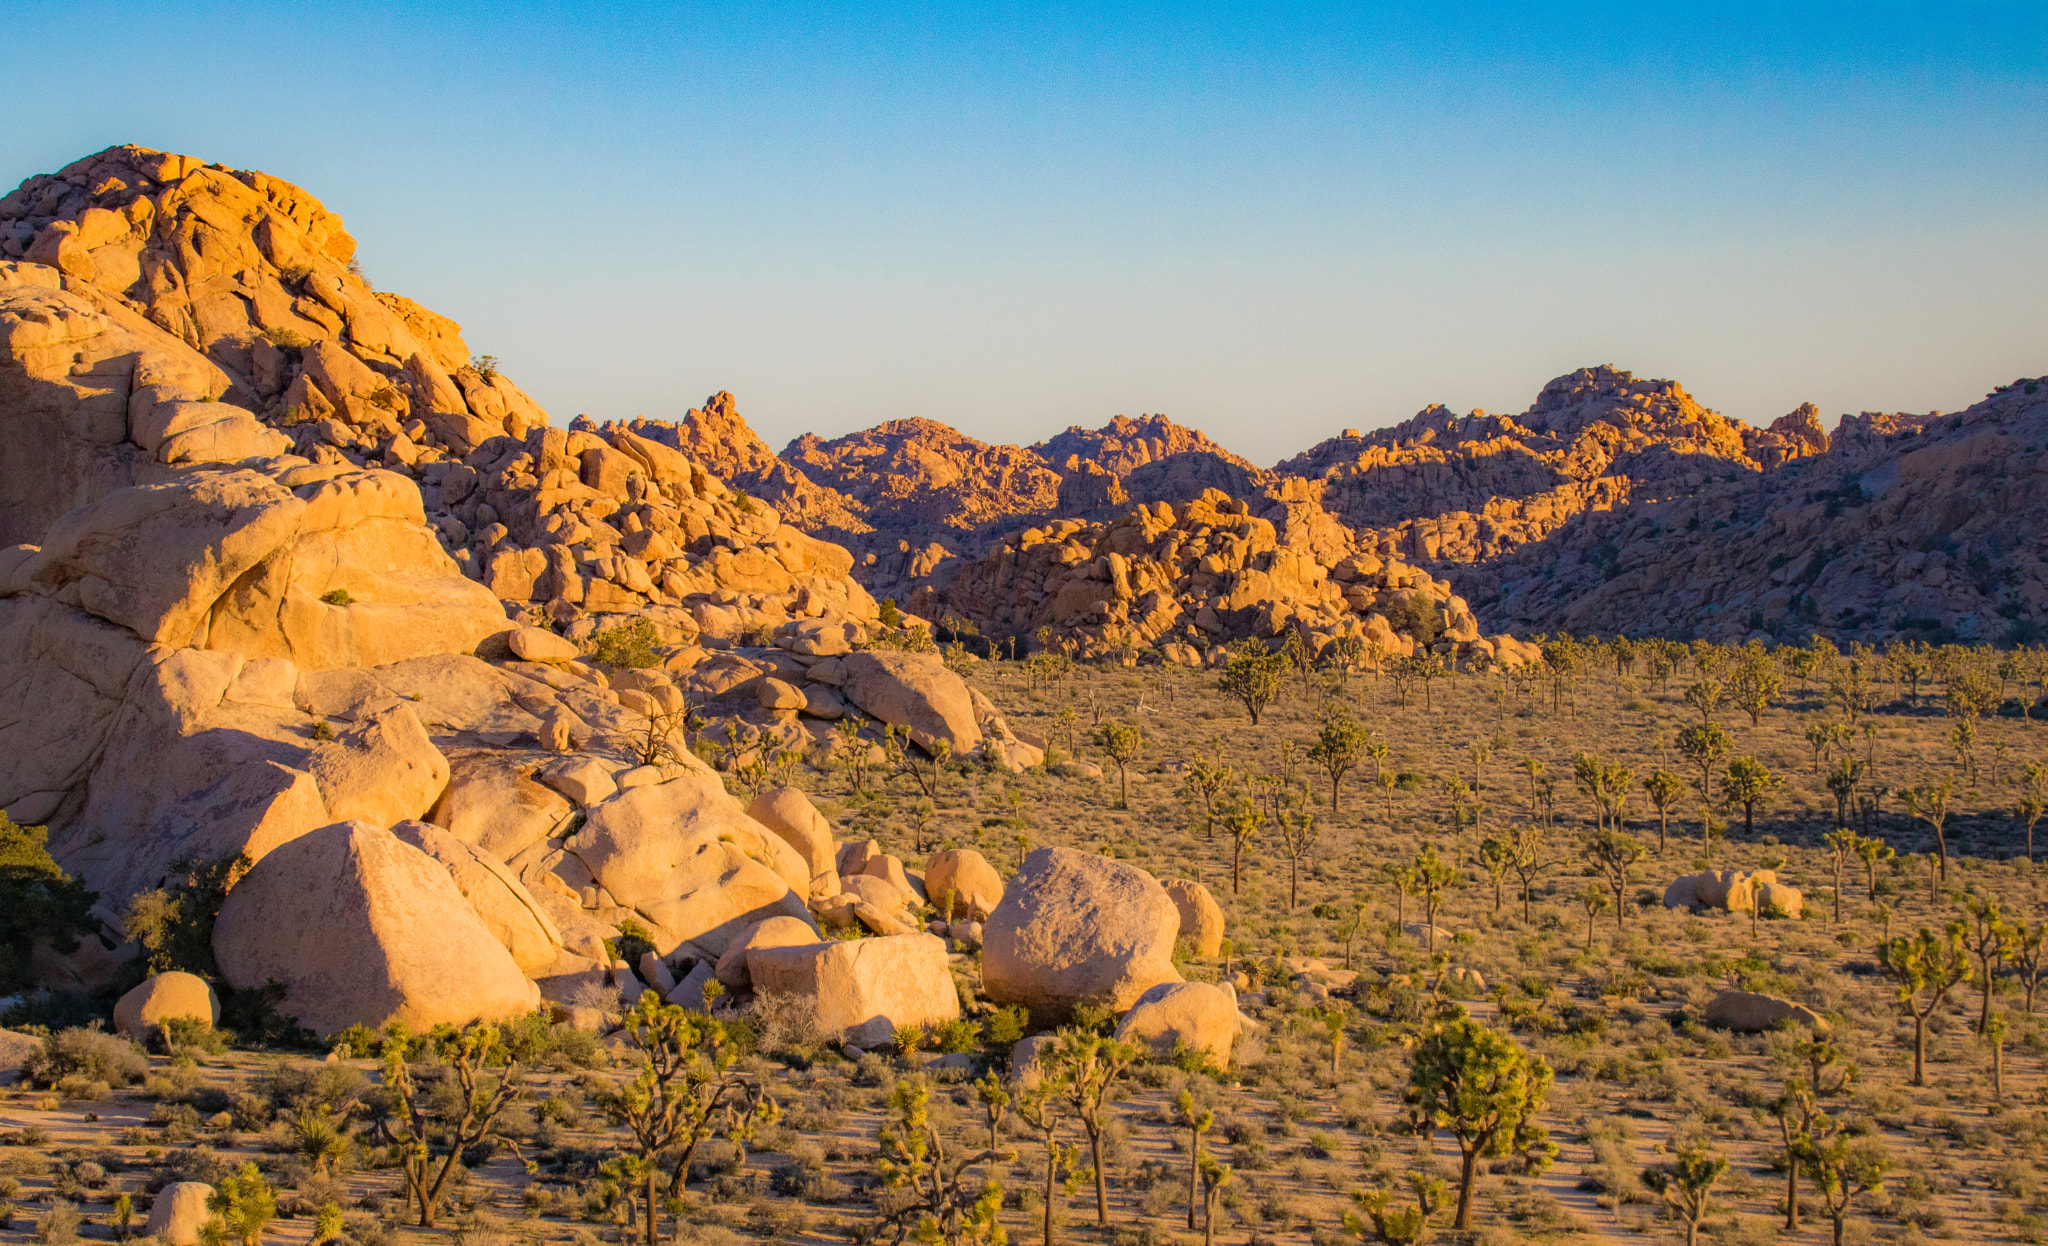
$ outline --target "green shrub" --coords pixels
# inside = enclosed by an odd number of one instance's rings
[[[595,634],[591,641],[590,657],[595,663],[608,669],[646,669],[657,665],[660,660],[659,640],[652,620],[642,617]]]
[[[204,861],[186,857],[172,864],[172,876],[165,886],[135,895],[122,917],[123,929],[143,947],[143,966],[151,973],[182,971],[213,979],[219,977],[212,951],[213,925],[229,888],[251,866],[246,854],[239,854]]]
[[[927,1038],[927,1043],[931,1049],[947,1054],[967,1052],[974,1049],[979,1039],[981,1028],[980,1023],[963,1018],[954,1018],[933,1025]]]
[[[555,1022],[549,1012],[542,1010],[506,1023],[502,1028],[505,1046],[512,1059],[527,1065],[549,1065],[560,1068],[575,1067],[584,1068],[593,1067],[601,1062],[604,1053],[596,1035],[566,1023]]]
[[[337,588],[321,596],[320,600],[327,604],[338,606],[346,606],[352,604],[353,598],[346,588]]]
[[[156,1029],[155,1036],[166,1051],[196,1050],[211,1055],[221,1055],[227,1048],[226,1037],[205,1020],[193,1017],[172,1017]]]
[[[29,969],[32,946],[45,939],[61,954],[76,950],[78,938],[94,934],[99,927],[90,910],[98,895],[64,873],[47,851],[48,832],[46,827],[19,825],[0,812],[0,996],[24,990],[34,985]]]
[[[147,1058],[141,1050],[125,1038],[93,1028],[76,1028],[55,1033],[45,1038],[41,1050],[31,1055],[24,1064],[23,1071],[30,1081],[40,1086],[53,1087],[68,1078],[76,1077],[107,1084],[138,1084],[148,1072]]]

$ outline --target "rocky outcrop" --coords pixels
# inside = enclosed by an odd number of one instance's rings
[[[216,922],[212,944],[226,981],[236,989],[257,988],[274,979],[286,988],[280,1011],[323,1036],[359,1023],[376,1028],[395,1020],[421,1032],[435,1025],[514,1016],[536,1007],[540,996],[510,955],[485,927],[442,865],[385,830],[355,821],[321,827],[267,854],[229,893]]]
[[[928,617],[951,611],[975,621],[987,636],[1034,636],[1042,627],[1075,644],[1086,657],[1173,644],[1206,649],[1221,642],[1300,631],[1316,650],[1342,636],[1377,645],[1388,655],[1407,656],[1420,640],[1470,644],[1481,639],[1477,621],[1446,585],[1394,558],[1356,552],[1348,532],[1308,497],[1268,500],[1262,513],[1214,490],[1178,507],[1165,503],[1139,505],[1111,524],[1069,520],[1027,531],[911,600]]]
[[[1029,854],[984,927],[982,971],[987,994],[996,1003],[1024,1005],[1041,1027],[1063,1024],[1077,1005],[1087,1003],[1122,1013],[1154,986],[1183,980],[1170,959],[1178,926],[1178,912],[1155,878],[1141,869],[1097,855],[1064,848],[1039,848]]]
[[[1907,638],[2000,641],[2048,625],[2048,566],[2038,556],[2035,520],[2048,495],[2048,380],[2021,379],[1952,416],[1846,416],[1822,453],[1802,454],[1763,476],[1710,483],[1691,495],[1643,501],[1582,519],[1557,535],[1465,578],[1466,591],[1488,616],[1518,628],[1795,641],[1815,632],[1871,643]]]
[[[1744,424],[1702,407],[1674,381],[1644,380],[1610,366],[1582,369],[1549,382],[1527,411],[1514,417],[1475,410],[1465,417],[1435,405],[1402,423],[1366,434],[1349,431],[1277,466],[1279,473],[1322,483],[1322,501],[1357,532],[1361,549],[1380,555],[1397,554],[1425,563],[1468,564],[1500,556],[1551,534],[1580,513],[1622,506],[1632,498],[1687,492],[1733,473],[1754,474],[1759,465],[1747,452]]]

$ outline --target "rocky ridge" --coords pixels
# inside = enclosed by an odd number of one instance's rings
[[[1800,455],[1768,474],[1708,484],[1695,494],[1589,514],[1547,539],[1457,577],[1482,608],[1513,627],[1737,639],[1754,634],[1796,641],[1811,633],[1874,641],[1914,635],[1997,641],[2032,640],[2048,622],[2048,576],[2038,522],[2048,491],[2048,380],[2021,378],[1958,414],[1930,416],[1867,413],[1842,420],[1824,453]]]
[[[1399,424],[1364,435],[1351,430],[1278,465],[1277,473],[1321,483],[1324,502],[1357,532],[1364,547],[1432,563],[1473,563],[1495,558],[1556,531],[1581,513],[1614,509],[1635,500],[1675,496],[1827,450],[1828,440],[1810,403],[1762,430],[1703,408],[1674,381],[1644,380],[1610,366],[1580,370],[1549,382],[1528,410],[1516,417],[1475,410],[1464,417],[1436,405]]]

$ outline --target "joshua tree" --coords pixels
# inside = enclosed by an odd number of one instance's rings
[[[2048,942],[2048,922],[2030,924],[2023,921],[2015,921],[2012,926],[2012,936],[2008,956],[2023,994],[2024,1010],[2030,1015],[2034,1013],[2035,999],[2044,967],[2043,953],[2044,942]]]
[[[1840,925],[1844,877],[1849,860],[1858,854],[1863,839],[1854,831],[1844,827],[1829,833],[1824,840],[1830,852],[1833,882],[1833,924]]]
[[[1339,1076],[1341,1068],[1341,1054],[1345,1036],[1345,1028],[1350,1016],[1349,1007],[1341,1001],[1334,1000],[1324,1005],[1318,1015],[1323,1025],[1330,1048],[1330,1067],[1333,1080]]]
[[[1832,1246],[1843,1246],[1847,1216],[1855,1197],[1860,1194],[1881,1191],[1890,1162],[1880,1142],[1874,1137],[1835,1132],[1823,1142],[1810,1142],[1802,1148],[1801,1161],[1808,1171],[1833,1225]]]
[[[1914,1023],[1914,1062],[1912,1085],[1924,1087],[1925,1023],[1932,1014],[1945,1005],[1954,986],[1971,979],[1974,972],[1964,945],[1964,929],[1961,922],[1953,923],[1939,936],[1924,926],[1916,936],[1887,939],[1878,946],[1878,960],[1883,971],[1897,983],[1898,1002]]]
[[[1600,886],[1589,882],[1580,891],[1577,898],[1586,913],[1587,923],[1586,952],[1590,954],[1594,945],[1596,917],[1610,905],[1608,892]]]
[[[1292,810],[1282,809],[1277,824],[1283,847],[1289,862],[1289,911],[1298,908],[1298,878],[1300,862],[1312,852],[1320,837],[1320,828],[1316,817],[1309,805],[1308,793],[1304,787],[1300,801]]]
[[[1416,859],[1412,868],[1413,887],[1423,899],[1427,926],[1427,951],[1434,955],[1435,920],[1444,892],[1459,881],[1459,872],[1451,865],[1440,860],[1434,846],[1426,846]]]
[[[1542,1109],[1553,1074],[1547,1063],[1525,1051],[1513,1038],[1465,1017],[1440,1023],[1415,1046],[1406,1101],[1419,1127],[1445,1129],[1459,1143],[1461,1167],[1454,1228],[1469,1231],[1477,1161],[1488,1156],[1519,1155],[1531,1171],[1542,1171],[1557,1151],[1535,1118]]]
[[[1393,1209],[1391,1192],[1383,1186],[1353,1191],[1353,1198],[1358,1210],[1345,1212],[1343,1222],[1346,1230],[1355,1240],[1368,1241],[1368,1233],[1383,1246],[1416,1246],[1429,1238],[1432,1220],[1445,1204],[1449,1190],[1444,1182],[1419,1173],[1410,1173],[1406,1180],[1415,1201],[1412,1207]]]
[[[1200,800],[1204,811],[1205,837],[1212,838],[1217,818],[1217,798],[1236,782],[1236,771],[1222,763],[1220,741],[1216,749],[1216,760],[1212,763],[1202,761],[1198,758],[1190,765],[1184,786],[1191,798]]]
[[[610,1120],[627,1128],[638,1152],[638,1175],[644,1183],[644,1229],[646,1246],[656,1246],[656,1213],[663,1200],[655,1189],[666,1162],[675,1166],[667,1182],[667,1199],[681,1198],[695,1150],[707,1138],[722,1137],[742,1142],[750,1137],[756,1124],[775,1120],[777,1106],[759,1081],[737,1068],[740,1053],[722,1023],[676,1005],[665,1005],[655,991],[646,991],[626,1019],[625,1032],[643,1061],[635,1078],[600,1089],[593,1099]]]
[[[1851,757],[1845,757],[1837,761],[1827,776],[1826,783],[1837,804],[1837,826],[1848,825],[1848,810],[1868,768],[1865,763]]]
[[[378,1130],[397,1154],[409,1200],[416,1204],[420,1228],[434,1228],[437,1210],[464,1151],[498,1135],[505,1111],[522,1094],[522,1069],[509,1056],[496,1026],[472,1024],[441,1044],[440,1085],[418,1089],[405,1057],[410,1044],[402,1040],[386,1042],[383,1080],[387,1095],[387,1110],[377,1121]]]
[[[992,1148],[973,1155],[950,1156],[943,1134],[930,1122],[930,1088],[923,1077],[911,1077],[898,1082],[888,1102],[894,1116],[878,1128],[881,1173],[888,1188],[908,1191],[910,1197],[880,1218],[876,1230],[894,1229],[893,1243],[900,1244],[913,1235],[918,1242],[943,1242],[960,1246],[997,1246],[1006,1240],[997,1218],[1001,1203],[1001,1186],[985,1180],[978,1191],[967,1188],[966,1173],[971,1166],[1002,1157]]]
[[[1541,829],[1533,823],[1517,829],[1514,836],[1511,863],[1520,880],[1525,924],[1532,921],[1533,883],[1546,864],[1541,858]]]
[[[1658,816],[1659,828],[1659,853],[1663,852],[1668,846],[1668,825],[1670,809],[1683,792],[1683,781],[1675,774],[1661,769],[1654,772],[1643,781],[1644,790]]]
[[[1092,1031],[1073,1029],[1060,1031],[1046,1061],[1059,1070],[1058,1078],[1089,1139],[1099,1224],[1108,1225],[1106,1178],[1102,1163],[1101,1142],[1106,1120],[1104,1113],[1116,1085],[1140,1053],[1137,1047],[1110,1039]]]
[[[1981,1006],[1976,1031],[1980,1036],[1985,1034],[1991,1018],[1991,1000],[1998,970],[2011,950],[2013,929],[2003,918],[1997,901],[1981,896],[1966,896],[1963,902],[1965,912],[1964,945],[1977,963],[1977,980],[1981,989]]]
[[[1284,655],[1259,652],[1247,647],[1240,649],[1229,658],[1217,684],[1220,690],[1240,701],[1245,707],[1253,726],[1257,726],[1265,709],[1279,694],[1286,661]]]
[[[256,1164],[252,1161],[246,1163],[235,1173],[223,1179],[207,1197],[206,1204],[211,1215],[200,1236],[218,1242],[235,1242],[242,1246],[259,1246],[263,1231],[276,1216],[277,1200],[275,1193]]]
[[[1143,735],[1138,727],[1111,719],[1096,729],[1096,744],[1119,770],[1119,807],[1129,808],[1127,768],[1141,758],[1143,750]]]
[[[1613,892],[1618,932],[1622,929],[1625,919],[1625,896],[1633,868],[1647,853],[1647,847],[1634,837],[1611,828],[1598,831],[1588,837],[1586,844],[1588,855]]]
[[[1039,1134],[1043,1146],[1042,1219],[1042,1241],[1045,1246],[1054,1246],[1055,1177],[1063,1170],[1066,1174],[1066,1192],[1070,1196],[1077,1176],[1079,1157],[1078,1148],[1061,1141],[1059,1134],[1066,1115],[1067,1089],[1060,1071],[1041,1060],[1037,1083],[1021,1088],[1016,1104],[1018,1118]]]
[[[1892,860],[1897,852],[1882,840],[1872,836],[1863,836],[1857,841],[1856,850],[1866,869],[1867,900],[1875,904],[1875,875],[1878,863]]]
[[[1939,784],[1923,786],[1908,790],[1904,795],[1909,815],[1928,823],[1935,837],[1940,880],[1945,884],[1947,862],[1945,824],[1950,812],[1949,802],[1953,792],[1953,779],[1945,774]]]
[[[1344,711],[1325,716],[1316,742],[1308,751],[1308,759],[1315,764],[1328,776],[1330,783],[1330,806],[1333,817],[1340,811],[1340,791],[1342,778],[1360,763],[1370,742],[1370,733]]]
[[[1677,741],[1678,749],[1701,773],[1700,787],[1703,799],[1712,803],[1711,777],[1713,768],[1734,744],[1732,738],[1718,723],[1710,722],[1686,727],[1679,734]]]
[[[1240,895],[1243,852],[1266,823],[1266,814],[1260,806],[1249,794],[1241,796],[1225,821],[1226,828],[1231,832],[1233,840],[1232,875],[1232,897]]]
[[[1710,679],[1700,681],[1688,687],[1684,694],[1684,700],[1702,714],[1702,724],[1711,721],[1713,711],[1724,697],[1724,687],[1719,683]]]
[[[1214,1124],[1214,1112],[1206,1108],[1199,1108],[1190,1090],[1182,1089],[1176,1103],[1176,1122],[1189,1131],[1189,1152],[1187,1225],[1190,1232],[1196,1228],[1197,1206],[1201,1199],[1199,1190],[1200,1160],[1202,1153],[1202,1137]]]
[[[1216,1223],[1216,1211],[1223,1192],[1232,1182],[1234,1174],[1232,1168],[1219,1162],[1205,1152],[1199,1154],[1196,1161],[1202,1178],[1204,1210],[1204,1246],[1213,1246]]]
[[[2025,826],[2027,860],[2034,860],[2034,828],[2048,810],[2048,767],[2039,762],[2027,762],[2023,771],[2024,794],[2018,803],[2016,813]]]
[[[1665,1203],[1684,1219],[1686,1226],[1686,1246],[1696,1246],[1699,1228],[1707,1213],[1713,1189],[1728,1169],[1729,1163],[1725,1157],[1708,1152],[1703,1143],[1696,1141],[1680,1149],[1676,1161],[1644,1169],[1642,1176],[1643,1183],[1662,1198]]]
[[[1733,703],[1751,717],[1753,728],[1759,726],[1761,715],[1783,691],[1783,682],[1773,662],[1767,657],[1758,652],[1740,667],[1729,682]]]
[[[1745,835],[1753,837],[1755,812],[1759,805],[1765,803],[1774,789],[1780,785],[1780,780],[1759,762],[1750,757],[1743,757],[1730,764],[1725,775],[1728,802],[1741,806],[1745,816]]]
[[[1488,836],[1481,842],[1478,853],[1479,862],[1485,868],[1493,886],[1494,899],[1493,912],[1497,915],[1502,907],[1505,874],[1513,867],[1514,844],[1512,838],[1501,836]]]

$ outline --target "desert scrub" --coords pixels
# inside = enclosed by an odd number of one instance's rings
[[[45,1087],[55,1087],[71,1078],[106,1085],[128,1085],[143,1082],[150,1066],[143,1052],[127,1039],[95,1029],[76,1028],[58,1032],[46,1038],[40,1050],[32,1054],[23,1065],[23,1073],[34,1084]]]

